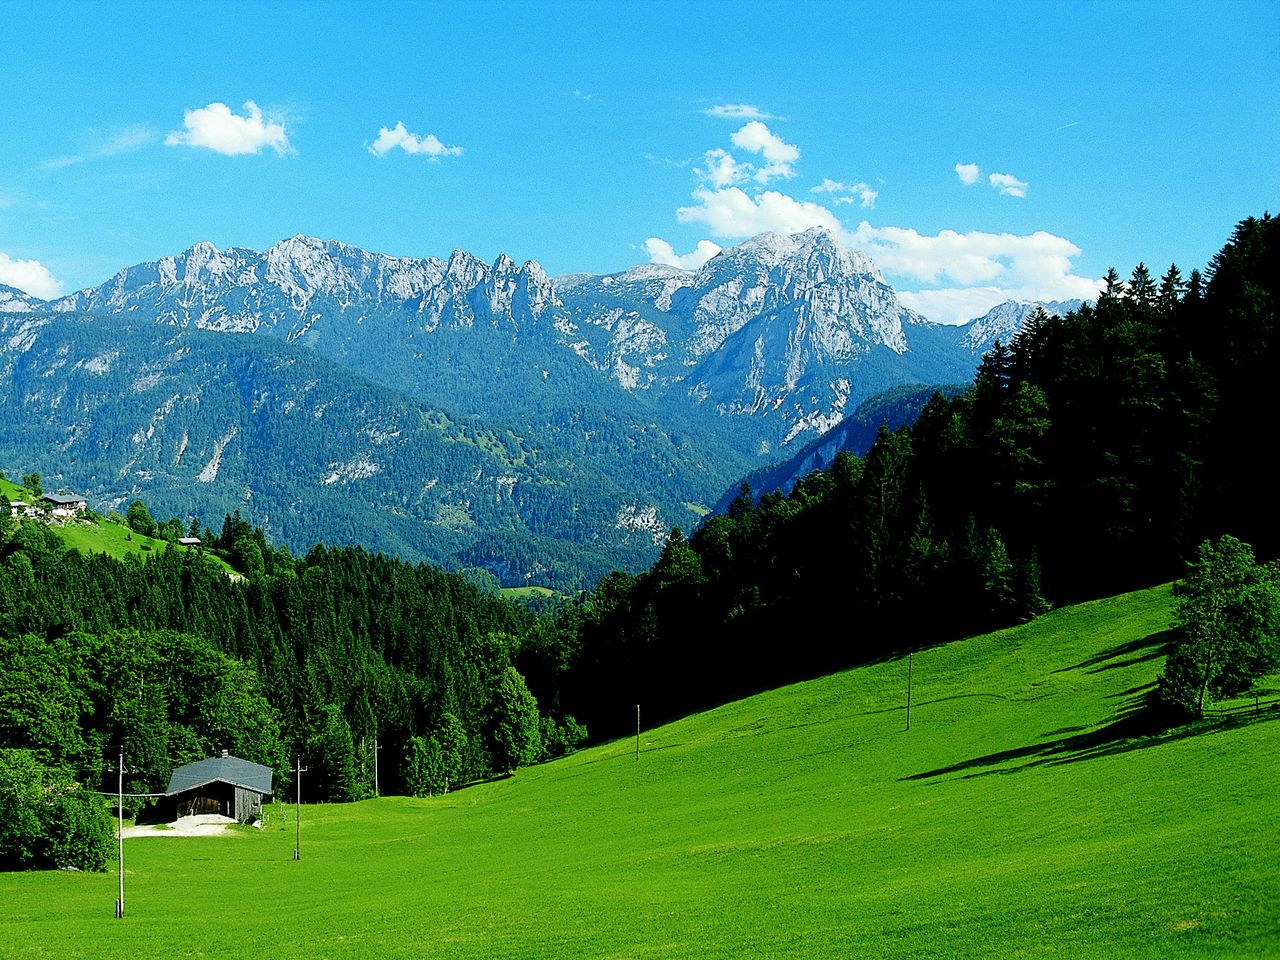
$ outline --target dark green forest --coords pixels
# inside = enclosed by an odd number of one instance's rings
[[[101,784],[110,745],[124,744],[129,761],[127,792],[162,790],[172,766],[224,749],[276,768],[278,790],[288,791],[290,763],[301,757],[314,799],[351,800],[371,795],[376,737],[381,792],[434,793],[571,749],[589,731],[596,740],[630,730],[638,702],[650,723],[768,686],[1035,617],[1049,606],[1176,578],[1204,540],[1229,533],[1271,559],[1280,549],[1280,522],[1266,466],[1265,426],[1275,408],[1269,377],[1280,363],[1276,309],[1280,267],[1280,227],[1266,216],[1243,221],[1203,274],[1170,268],[1157,280],[1141,263],[1125,282],[1112,270],[1097,303],[1057,319],[1038,313],[1011,344],[994,346],[967,392],[929,399],[913,426],[880,433],[864,459],[845,454],[783,494],[755,498],[748,489],[688,538],[673,530],[656,565],[641,574],[612,573],[592,591],[543,616],[483,592],[462,577],[350,547],[316,547],[296,558],[236,514],[203,535],[246,576],[232,579],[197,552],[164,551],[140,561],[67,551],[43,524],[0,517],[0,746],[68,782]]]
[[[274,768],[283,793],[295,757],[312,766],[308,787],[314,799],[355,799],[372,794],[374,737],[382,746],[380,785],[385,792],[426,792],[431,785],[409,779],[404,758],[412,740],[448,731],[458,783],[508,768],[511,751],[499,728],[510,695],[530,702],[521,676],[512,695],[507,671],[539,634],[539,624],[520,607],[483,593],[460,576],[354,549],[317,547],[297,560],[236,515],[209,542],[246,571],[247,578],[234,581],[198,552],[162,551],[142,561],[67,550],[42,522],[0,523],[0,745],[32,750],[44,764],[66,767],[95,785],[105,771],[106,746],[124,744],[129,761],[126,791],[142,793],[163,789],[172,767],[224,749]],[[539,718],[535,702],[519,733],[535,742],[515,756],[524,763],[564,749],[583,736],[573,722]]]

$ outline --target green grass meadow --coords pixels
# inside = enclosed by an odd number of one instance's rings
[[[504,587],[499,591],[502,596],[510,600],[518,600],[534,598],[547,598],[555,596],[555,592],[549,588],[541,586],[532,585],[517,587]]]
[[[303,809],[302,861],[293,862],[294,824],[274,805],[266,831],[241,830],[220,838],[126,840],[127,917],[114,920],[115,874],[38,873],[0,875],[0,955],[7,957],[741,958],[746,957],[1280,957],[1280,708],[1235,703],[1195,728],[1136,739],[1128,716],[1159,673],[1172,603],[1167,586],[1057,611],[1032,624],[927,650],[914,656],[912,728],[904,732],[905,660],[893,660],[761,694],[643,733],[639,763],[632,740],[618,741],[437,799],[395,798]]]
[[[79,550],[84,553],[105,553],[120,560],[130,555],[144,557],[170,549],[187,550],[192,548],[171,544],[164,540],[144,536],[132,531],[123,523],[112,517],[105,517],[98,521],[51,524],[50,529],[68,548]],[[31,493],[8,479],[0,478],[0,493],[11,501],[18,500],[30,503],[35,499]],[[206,557],[226,573],[235,577],[241,576],[222,559],[207,553]]]
[[[16,500],[20,500],[26,502],[31,502],[31,495],[18,484],[6,478],[0,478],[0,494],[2,494],[11,501]]]
[[[131,555],[142,557],[172,549],[181,551],[192,549],[133,532],[123,523],[110,519],[104,519],[100,522],[80,522],[51,526],[52,531],[68,548],[79,550],[84,553],[105,553],[119,560]],[[207,555],[215,563],[227,570],[232,569],[219,558]]]

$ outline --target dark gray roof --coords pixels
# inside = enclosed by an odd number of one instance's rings
[[[215,781],[227,782],[263,794],[271,794],[273,774],[272,768],[231,756],[211,758],[177,768],[172,773],[166,794],[171,795],[187,791]]]
[[[85,502],[85,498],[81,496],[75,495],[45,494],[42,499],[48,502],[65,505]]]

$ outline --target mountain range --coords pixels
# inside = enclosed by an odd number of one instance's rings
[[[111,508],[139,495],[160,514],[204,515],[243,507],[276,538],[300,550],[312,540],[352,541],[447,565],[485,567],[509,584],[585,585],[611,568],[643,566],[672,525],[691,526],[746,472],[803,446],[839,424],[867,398],[903,384],[965,383],[989,343],[1012,334],[1033,305],[1009,303],[964,326],[937,325],[903,307],[873,262],[817,228],[792,236],[764,234],[718,254],[697,271],[648,264],[615,274],[549,277],[535,260],[518,265],[504,254],[489,265],[459,249],[446,260],[394,257],[300,235],[262,252],[200,243],[177,255],[127,268],[104,284],[46,302],[0,287],[0,465],[37,470]]]

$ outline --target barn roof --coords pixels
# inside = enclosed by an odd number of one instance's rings
[[[204,760],[177,768],[172,773],[166,794],[173,795],[217,781],[225,782],[263,794],[271,794],[273,774],[272,768],[231,756],[222,756]]]
[[[85,498],[81,496],[75,495],[47,494],[41,498],[45,501],[58,505],[68,505],[81,503],[85,502]]]

